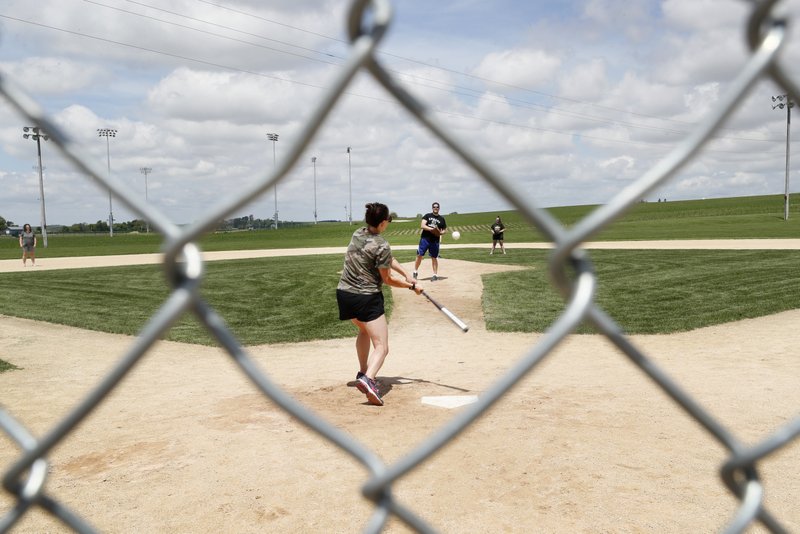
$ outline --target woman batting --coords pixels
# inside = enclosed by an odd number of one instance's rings
[[[348,246],[340,279],[336,292],[340,320],[351,320],[358,330],[356,341],[356,350],[360,368],[356,377],[356,387],[365,394],[370,404],[381,406],[383,402],[376,376],[383,364],[388,353],[388,327],[384,311],[384,300],[381,288],[384,283],[394,287],[410,289],[419,295],[423,291],[393,257],[389,244],[382,235],[391,221],[388,206],[377,202],[366,205],[365,219],[367,226],[355,231]],[[403,279],[392,277],[392,269],[400,274]]]

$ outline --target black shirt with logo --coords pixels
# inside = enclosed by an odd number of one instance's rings
[[[424,215],[422,219],[427,226],[441,230],[446,228],[447,226],[444,216],[436,215],[432,213],[429,213]],[[421,236],[422,238],[426,238],[429,242],[440,242],[440,236],[434,234],[427,230],[423,229]]]

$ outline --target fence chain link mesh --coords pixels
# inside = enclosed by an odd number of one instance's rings
[[[9,531],[32,507],[41,507],[76,532],[96,532],[95,528],[44,488],[48,473],[48,453],[62,442],[106,397],[167,330],[186,313],[193,313],[255,386],[282,409],[365,466],[370,474],[361,491],[375,506],[365,531],[381,532],[392,515],[420,533],[436,530],[414,512],[412,503],[404,504],[393,498],[393,484],[420,465],[480,417],[512,387],[536,367],[583,322],[589,322],[729,452],[719,479],[739,501],[727,524],[719,527],[724,532],[743,532],[757,522],[774,533],[787,531],[763,503],[763,486],[758,473],[759,462],[797,440],[800,430],[800,417],[795,418],[755,445],[747,446],[720,423],[628,339],[617,324],[593,300],[597,284],[589,256],[580,245],[617,219],[648,193],[664,183],[692,159],[759,80],[772,79],[795,101],[800,101],[800,92],[777,55],[786,39],[788,22],[777,13],[778,0],[748,1],[752,8],[745,27],[751,55],[713,110],[672,151],[644,175],[568,230],[519,190],[518,185],[493,170],[488,162],[477,157],[438,122],[432,109],[406,91],[377,59],[376,50],[392,20],[390,0],[353,0],[348,19],[350,54],[283,161],[260,181],[216,206],[203,220],[181,229],[119,182],[111,178],[22,91],[5,74],[0,75],[0,92],[22,115],[49,133],[63,155],[76,167],[157,228],[163,236],[164,269],[173,290],[109,374],[66,417],[39,439],[0,405],[0,428],[20,449],[19,459],[2,474],[2,487],[12,495],[14,505],[0,517],[0,534]],[[196,241],[222,220],[272,188],[289,173],[356,76],[364,69],[405,108],[513,206],[555,245],[548,264],[553,283],[565,297],[564,311],[543,336],[473,404],[466,407],[430,437],[393,464],[387,466],[377,454],[288,395],[257,367],[222,319],[201,297],[198,286],[203,277],[203,263]]]

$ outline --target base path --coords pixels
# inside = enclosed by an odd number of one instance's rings
[[[392,495],[442,532],[719,532],[735,513],[738,501],[729,495],[717,476],[727,451],[600,335],[571,336],[462,436],[395,484]],[[290,418],[257,392],[219,348],[161,342],[149,353],[103,404],[51,454],[47,490],[103,532],[316,532],[349,533],[363,530],[373,509],[359,491],[369,474],[351,457]],[[471,325],[465,335],[423,298],[405,290],[394,290],[395,310],[390,326],[390,353],[379,377],[386,390],[384,407],[369,406],[353,385],[357,366],[353,339],[256,346],[246,349],[269,377],[302,402],[375,451],[386,463],[397,461],[452,417],[455,409],[422,403],[423,397],[479,396],[537,342],[541,335],[486,332],[481,311],[481,276],[510,267],[441,259],[439,282],[425,282],[427,291]],[[771,316],[671,335],[631,336],[632,340],[737,438],[752,445],[798,414],[800,363],[800,309]],[[0,316],[0,357],[22,369],[0,374],[0,405],[39,438],[54,427],[117,362],[134,338]],[[800,531],[800,445],[795,443],[764,462],[759,474],[766,486],[766,504],[789,531]],[[62,526],[41,511],[33,511],[12,533],[66,532]],[[13,441],[0,434],[0,475],[21,456]],[[8,511],[13,501],[0,489],[0,518]],[[409,529],[393,520],[386,531],[405,534]],[[44,259],[41,268],[53,268],[62,259]],[[430,277],[430,261],[424,260],[420,277]]]
[[[766,250],[773,249],[800,250],[800,239],[742,239],[740,240],[682,240],[660,241],[623,241],[589,242],[581,246],[586,249],[643,249],[693,250],[704,249],[737,250]],[[36,269],[64,269],[90,267],[103,267],[148,264],[160,264],[163,260],[163,254],[158,253],[148,254],[115,255],[80,257],[61,257],[47,258],[47,249],[38,247]],[[203,252],[202,256],[205,261],[242,259],[254,258],[327,254],[344,254],[346,247],[324,247],[318,248],[268,249],[233,251],[219,251]],[[510,251],[514,249],[548,249],[553,247],[552,243],[520,243],[506,244],[505,248]],[[24,270],[21,259],[16,260],[0,260],[0,273]],[[483,244],[455,244],[451,242],[443,242],[443,250],[449,248],[482,248],[490,250],[490,246]],[[417,245],[393,245],[392,250],[417,250]]]

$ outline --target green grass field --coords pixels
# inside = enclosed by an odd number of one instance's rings
[[[269,258],[256,260],[207,262],[202,292],[205,299],[222,314],[228,324],[246,345],[270,342],[288,342],[341,337],[351,334],[352,326],[338,321],[334,292],[343,258],[333,256],[305,256],[301,258]],[[167,297],[170,292],[159,265],[72,270],[32,271],[2,275],[9,289],[0,299],[4,310],[12,310],[11,315],[99,331],[135,335]],[[190,313],[171,329],[166,339],[182,342],[212,344],[211,338]],[[32,291],[29,285],[33,279],[35,287]]]
[[[800,257],[800,251],[765,250],[753,251],[708,250],[704,251],[659,250],[594,250],[589,253],[595,266],[599,282],[596,302],[613,317],[630,334],[666,334],[744,319],[763,316],[797,308],[800,291],[800,273],[796,267]],[[542,332],[549,326],[563,309],[564,300],[549,282],[546,270],[546,252],[539,250],[514,250],[513,255],[503,256],[503,263],[536,266],[526,271],[501,273],[485,276],[482,302],[488,330],[515,332]],[[495,257],[454,249],[447,254],[449,258],[496,263]],[[584,325],[577,332],[586,333],[593,331]]]
[[[598,303],[630,333],[669,333],[796,309],[800,277],[797,271],[799,251],[656,251],[590,250],[599,277]],[[334,291],[342,261],[340,254],[207,263],[202,293],[245,345],[352,337],[352,325],[337,319]],[[3,314],[100,331],[135,335],[170,293],[159,266],[146,266],[7,273],[0,275],[5,289],[0,295]],[[800,235],[800,214],[782,220],[782,196],[640,204],[596,239],[780,238]],[[488,256],[485,249],[449,249],[446,257],[470,261],[502,263],[530,266],[529,270],[484,276],[483,304],[489,330],[532,333],[546,330],[563,307],[563,301],[545,277],[547,250],[517,250],[506,256]],[[355,227],[340,222],[267,231],[214,234],[203,239],[204,250],[335,246],[344,247]],[[116,235],[112,238],[97,236],[51,236],[49,249],[40,249],[40,257],[157,252],[158,235]],[[496,213],[447,215],[449,227],[461,230],[463,243],[489,243],[488,227]],[[211,339],[190,315],[171,329],[166,338],[181,342],[211,344]],[[542,240],[517,213],[500,213],[509,229],[506,235],[508,243]],[[393,224],[386,235],[393,245],[417,243],[417,220]],[[592,208],[584,206],[551,210],[564,224],[572,224]],[[15,239],[1,238],[3,257],[18,258]],[[413,251],[397,251],[400,262],[413,260]],[[391,317],[391,294],[387,291],[387,311]],[[0,372],[14,366],[0,360]]]
[[[623,219],[614,223],[594,240],[708,239],[753,238],[788,238],[800,235],[800,210],[796,210],[787,222],[783,220],[783,195],[637,204]],[[203,237],[200,247],[207,251],[344,246],[355,227],[344,223],[322,223],[268,230],[215,233]],[[48,234],[48,248],[37,247],[37,254],[42,257],[54,257],[152,253],[159,252],[161,241],[159,234],[115,234],[113,238],[105,234],[92,235],[52,234]],[[492,212],[472,214],[449,214],[445,216],[451,230],[457,229],[462,233],[461,244],[485,243],[490,241],[489,226],[497,215],[501,216],[507,228],[506,237],[509,242],[539,242],[544,240],[541,234],[516,212]],[[393,222],[385,235],[393,245],[416,244],[419,233],[419,220],[412,216],[404,218],[407,222]],[[597,206],[575,206],[549,209],[550,214],[569,227]],[[21,258],[18,240],[0,236],[0,259]]]

